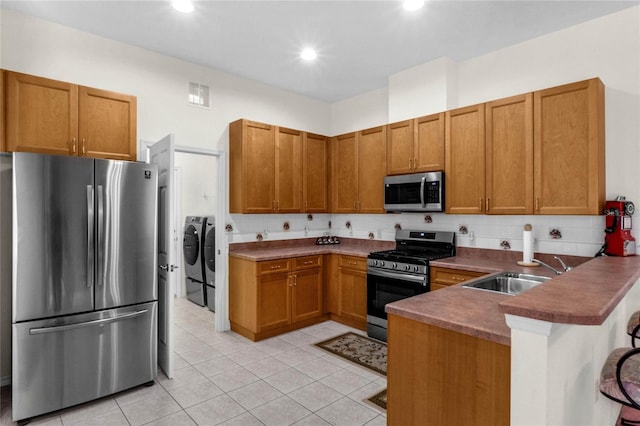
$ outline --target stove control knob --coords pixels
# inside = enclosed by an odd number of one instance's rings
[[[410,265],[405,265],[405,270],[410,271],[411,267]]]
[[[417,266],[414,266],[414,271],[418,272],[419,270],[419,266],[415,265]]]
[[[380,261],[380,265],[378,266],[383,267],[385,266],[385,262],[384,261]]]
[[[395,269],[397,268],[397,264],[395,263],[396,262],[392,263],[392,268]]]

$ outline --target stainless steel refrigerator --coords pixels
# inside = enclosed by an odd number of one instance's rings
[[[20,420],[81,403],[152,381],[157,375],[157,167],[153,164],[24,153],[13,154],[12,403],[13,420]]]

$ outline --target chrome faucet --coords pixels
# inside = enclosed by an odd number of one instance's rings
[[[540,260],[533,258],[531,261],[539,264],[549,269],[555,273],[556,275],[560,275],[564,272],[568,272],[573,268],[571,267],[566,265],[564,261],[559,257],[554,255],[554,259],[558,260],[560,263],[562,267],[563,271],[558,270],[554,268],[546,263]]]

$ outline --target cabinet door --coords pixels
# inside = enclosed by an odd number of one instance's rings
[[[390,175],[411,173],[414,169],[414,120],[407,120],[387,125],[387,134],[388,138],[387,147],[387,174]]]
[[[439,113],[415,119],[414,130],[415,128],[413,171],[418,172],[440,171],[445,169],[445,113]]]
[[[68,83],[9,71],[5,71],[5,89],[6,138],[3,150],[8,151],[22,151],[63,155],[77,155],[78,147],[78,86]]]
[[[556,87],[534,93],[534,180],[535,214],[582,214],[597,215],[603,212],[605,193],[605,174],[604,99],[604,88],[599,78]]]
[[[365,130],[359,132],[357,144],[358,148],[358,194],[357,209],[358,213],[385,213],[384,206],[384,178],[386,174],[386,126],[381,126],[376,128]]]
[[[321,267],[320,268],[296,271],[293,273],[292,310],[292,322],[295,322],[316,317],[321,315],[323,311],[323,276]]]
[[[275,154],[274,129],[271,125],[245,120],[239,120],[230,124],[229,129],[229,144],[230,156],[229,160],[230,174],[230,192],[229,196],[231,213],[271,213],[275,206]]]
[[[445,173],[446,185],[446,213],[465,214],[472,214],[485,213],[485,129],[484,104],[451,110],[446,112],[446,137],[445,141],[446,163]]]
[[[332,212],[337,213],[350,213],[356,210],[357,193],[358,189],[357,162],[357,154],[356,133],[351,133],[333,138],[331,146],[332,152],[332,200]]]
[[[263,276],[259,278],[258,311],[258,331],[263,331],[290,324],[291,312],[291,278],[289,273],[282,273],[271,275]]]
[[[317,213],[328,212],[328,151],[328,142],[326,137],[309,133],[305,133],[303,147],[303,189],[304,211],[311,213]]]
[[[366,324],[366,312],[367,308],[366,297],[366,272],[343,268],[340,268],[339,279],[339,315],[349,319],[353,320],[362,325]]]
[[[122,160],[135,161],[137,157],[136,134],[137,101],[135,96],[126,95],[113,92],[80,86],[79,91],[79,155],[82,156]]]
[[[533,214],[533,94],[527,94],[486,103],[486,213],[491,214],[505,214],[522,215]]]
[[[296,130],[277,127],[276,129],[275,168],[276,172],[275,177],[275,211],[281,213],[298,213],[302,211],[302,132]]]

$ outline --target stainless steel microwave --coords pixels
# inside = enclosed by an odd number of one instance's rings
[[[444,197],[445,193],[444,186],[444,172],[441,171],[437,172],[433,172],[391,176],[384,177],[384,207],[387,212],[442,212],[445,208]]]

